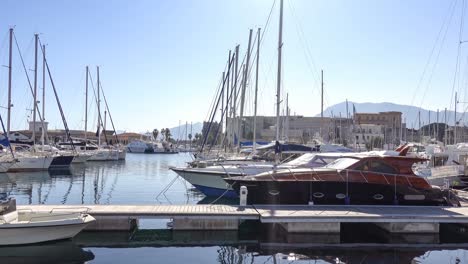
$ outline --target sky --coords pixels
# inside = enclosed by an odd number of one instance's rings
[[[279,0],[161,0],[65,1],[3,0],[0,11],[0,113],[6,118],[8,67],[8,30],[13,27],[30,79],[34,80],[34,34],[38,32],[41,43],[45,44],[48,63],[70,129],[83,129],[85,106],[85,67],[89,65],[93,83],[96,83],[96,66],[100,66],[100,79],[117,130],[140,132],[175,126],[181,123],[206,120],[228,58],[228,52],[240,44],[240,60],[247,50],[249,29],[261,28],[264,33],[260,48],[258,107],[258,115],[275,115],[279,8]],[[292,114],[310,116],[320,113],[320,70],[324,71],[325,108],[348,99],[355,102],[389,102],[412,105],[432,110],[448,108],[453,109],[453,93],[457,91],[460,99],[459,110],[468,107],[467,89],[468,79],[468,43],[458,44],[468,40],[468,22],[462,25],[465,0],[354,0],[284,0],[282,62],[282,109],[287,95]],[[13,88],[12,129],[25,129],[28,120],[32,119],[32,97],[16,45],[13,51]],[[63,125],[49,80],[46,84],[45,116],[50,128],[62,129]],[[253,70],[247,84],[245,114],[252,115],[255,80]],[[97,117],[96,102],[90,85],[88,128],[95,131]],[[42,96],[42,60],[38,62],[38,94]]]

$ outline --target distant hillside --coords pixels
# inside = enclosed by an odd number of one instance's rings
[[[430,122],[432,123],[437,121],[437,111],[429,110],[417,107],[386,102],[378,103],[357,103],[348,101],[348,112],[351,116],[353,113],[353,104],[357,113],[374,113],[388,111],[398,111],[403,113],[403,120],[406,120],[407,126],[409,128],[418,128],[418,112],[421,111],[421,126],[428,124],[429,118],[429,111],[430,113]],[[324,110],[324,116],[339,116],[346,117],[346,102],[342,102],[329,107]],[[457,119],[460,121],[460,125],[467,124],[468,119],[467,115],[461,115],[464,113],[457,112]],[[453,125],[454,115],[454,111],[447,110],[447,120],[449,125]],[[444,109],[439,109],[439,122],[444,122]],[[319,114],[315,116],[320,116],[320,112]]]
[[[172,137],[173,138],[177,140],[178,139],[185,139],[186,132],[186,128],[185,123],[183,125],[171,128],[170,129]],[[197,133],[201,133],[202,129],[203,123],[199,122],[192,124],[192,134],[194,135]],[[191,130],[190,122],[187,127],[187,135],[190,134]],[[180,132],[180,136],[179,134]]]

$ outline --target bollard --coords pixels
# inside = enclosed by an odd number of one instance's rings
[[[248,191],[246,186],[241,186],[240,189],[240,206],[244,207],[245,206],[247,205],[247,199]]]

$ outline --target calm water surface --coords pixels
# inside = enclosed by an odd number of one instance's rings
[[[396,263],[468,263],[468,231],[461,227],[443,227],[440,235],[423,235],[401,236],[392,235],[360,225],[352,225],[344,227],[341,235],[297,235],[285,234],[274,226],[259,227],[252,223],[245,223],[241,232],[201,231],[190,232],[184,231],[171,231],[165,226],[169,220],[146,220],[140,222],[140,230],[132,232],[83,232],[72,241],[63,241],[23,247],[8,247],[0,248],[0,263],[237,263]],[[168,169],[172,166],[183,166],[192,158],[187,154],[163,155],[127,154],[127,161],[111,162],[96,162],[73,167],[69,170],[63,170],[35,173],[0,174],[0,191],[16,198],[18,204],[182,204],[208,203],[212,201],[196,191],[191,186]],[[237,203],[229,200],[224,202]]]

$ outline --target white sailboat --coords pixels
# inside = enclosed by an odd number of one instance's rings
[[[36,154],[28,151],[19,151],[15,157],[17,161],[10,168],[9,166],[8,172],[27,171],[34,171],[47,170],[52,162],[53,156]],[[9,105],[8,105],[7,136],[9,136],[10,128],[10,120],[11,98],[11,83],[12,79],[11,74],[9,74],[8,99]],[[35,76],[34,83],[35,87],[37,87],[37,58],[38,38],[38,34],[35,34]],[[9,56],[10,66],[11,71],[12,51],[12,43],[13,29],[10,29],[10,52]],[[15,147],[10,147],[12,152],[16,152]],[[34,103],[34,113],[37,106],[37,103]],[[33,130],[33,135],[35,136],[34,132]]]

